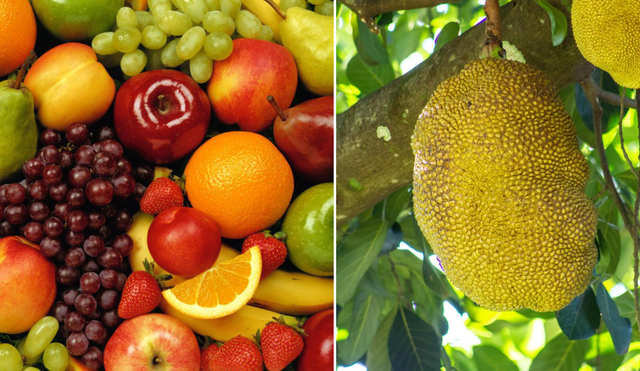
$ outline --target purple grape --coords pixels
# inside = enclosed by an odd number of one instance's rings
[[[10,204],[6,206],[4,210],[4,219],[8,222],[13,225],[19,225],[25,223],[28,219],[28,213],[27,208],[23,204],[15,205]]]
[[[92,170],[94,174],[101,177],[105,177],[112,176],[115,172],[117,168],[117,160],[113,154],[109,152],[103,151],[99,151],[94,157],[92,163]]]
[[[62,295],[63,301],[67,306],[74,306],[75,300],[75,299],[79,294],[77,290],[75,289],[68,289],[64,291]]]
[[[56,217],[50,217],[44,221],[43,226],[43,230],[45,234],[49,237],[57,237],[61,235],[63,231],[63,223]]]
[[[100,272],[101,268],[98,264],[95,259],[87,259],[85,263],[83,265],[81,269],[84,272],[96,272],[94,273]]]
[[[117,311],[117,309],[113,309],[108,311],[104,311],[101,315],[100,319],[103,324],[107,327],[110,328],[114,328],[118,326],[122,321],[122,319],[118,316]]]
[[[133,176],[127,173],[121,171],[117,171],[113,176],[111,180],[111,184],[113,185],[115,195],[122,198],[126,198],[127,197],[134,192],[136,184]]]
[[[123,157],[121,158],[120,158],[117,164],[117,169],[131,175],[133,175],[133,169],[132,165],[130,161]]]
[[[77,282],[80,275],[78,270],[69,267],[65,265],[57,266],[56,275],[56,281],[61,284],[69,286]]]
[[[118,272],[118,282],[115,288],[116,291],[118,292],[122,292],[123,289],[127,279],[127,275],[121,272]]]
[[[9,236],[18,235],[19,231],[17,227],[11,224],[7,221],[6,220],[0,223],[0,234],[4,237]]]
[[[60,153],[56,147],[55,145],[49,145],[42,148],[42,159],[44,160],[45,164],[59,164],[60,162]]]
[[[90,315],[96,310],[97,306],[97,302],[95,298],[90,294],[86,293],[82,293],[77,296],[75,300],[74,305],[77,311],[86,316]]]
[[[47,236],[42,239],[39,244],[41,254],[46,257],[51,258],[57,255],[62,249],[62,245],[59,239],[53,238]],[[46,234],[46,228],[45,230]]]
[[[53,129],[45,129],[40,133],[40,137],[39,138],[41,143],[46,146],[47,145],[52,145],[56,146],[59,145],[62,139],[59,133]]]
[[[105,310],[109,310],[117,308],[119,300],[119,294],[114,290],[106,290],[102,292],[97,296],[98,305],[101,309]]]
[[[32,242],[37,243],[41,241],[45,237],[45,233],[44,233],[42,224],[37,222],[30,222],[26,224],[23,230],[23,234],[26,239]]]
[[[98,257],[100,255],[105,251],[105,247],[104,240],[98,236],[92,235],[85,239],[83,244],[83,248],[85,252],[88,256],[94,257]]]
[[[112,289],[116,287],[118,283],[118,275],[116,271],[112,269],[106,269],[102,270],[99,274],[101,282],[101,286],[106,289]]]
[[[17,183],[11,183],[6,189],[6,196],[8,201],[12,204],[20,204],[24,201],[27,194],[26,189]]]
[[[45,167],[43,171],[43,177],[42,179],[50,185],[58,184],[62,181],[63,175],[62,169],[58,165],[50,164]]]
[[[69,230],[64,233],[65,235],[65,240],[70,246],[79,247],[77,246],[82,246],[85,239],[85,237],[84,232],[76,232]]]
[[[68,193],[66,199],[67,201],[71,206],[73,209],[79,208],[85,205],[87,199],[84,191],[80,188],[72,188]]]
[[[147,186],[153,181],[154,177],[154,169],[148,166],[139,166],[135,169],[135,173],[134,175],[137,181],[141,183],[146,186]]]
[[[7,189],[9,186],[9,184],[4,184],[0,186],[0,203],[4,204],[2,205],[6,205],[10,204],[10,203],[7,197]]]
[[[38,201],[34,201],[29,204],[28,209],[28,213],[31,220],[38,222],[44,222],[50,216],[51,212],[49,208],[45,203]]]
[[[146,191],[146,186],[141,183],[136,183],[136,185],[133,194],[133,200],[138,204],[139,204],[143,196]]]
[[[104,141],[110,139],[114,139],[116,138],[116,134],[113,128],[107,126],[103,126],[98,129],[97,133],[97,137],[98,141]]]
[[[89,230],[99,230],[106,222],[106,216],[101,212],[94,210],[93,210],[89,212],[88,217],[88,226],[87,226]]]
[[[30,180],[34,180],[41,179],[43,170],[45,166],[44,162],[36,158],[33,158],[28,160],[23,164],[22,169],[23,174],[26,178]]]
[[[65,183],[59,183],[55,185],[52,185],[49,189],[49,196],[51,200],[57,203],[63,202],[66,200],[69,190],[69,186]]]
[[[55,205],[54,210],[54,216],[64,223],[68,222],[67,221],[68,216],[72,210],[72,208],[70,204],[66,203],[59,203]]]
[[[64,319],[65,326],[69,331],[74,332],[83,330],[85,326],[85,319],[81,313],[76,311],[72,311],[67,314],[65,320]]]
[[[132,238],[126,234],[119,234],[114,237],[112,241],[112,247],[117,251],[124,257],[129,256],[134,246]]]
[[[76,356],[80,356],[84,354],[87,350],[89,345],[89,341],[84,333],[85,332],[74,332],[67,337],[66,344],[69,354]]]
[[[66,317],[69,312],[69,307],[65,303],[61,301],[56,301],[53,305],[49,313],[52,316],[60,323],[64,321]]]
[[[109,268],[113,269],[117,268],[121,265],[123,260],[122,256],[119,252],[114,249],[110,248],[106,248],[105,252],[98,257],[98,263],[105,268]]]
[[[80,165],[89,166],[92,162],[95,155],[95,151],[92,145],[81,145],[76,151],[74,157],[76,163]]]
[[[82,248],[71,248],[66,252],[65,257],[65,262],[68,267],[73,268],[78,268],[82,266],[86,260],[86,256]]]
[[[101,150],[105,152],[111,153],[116,160],[118,160],[122,157],[123,153],[123,148],[121,144],[117,141],[113,139],[106,139],[108,140],[101,141]]]
[[[124,209],[119,209],[111,222],[112,227],[115,232],[125,232],[129,230],[132,224],[133,220],[131,215]]]
[[[47,196],[49,192],[49,188],[50,188],[48,184],[42,180],[36,180],[32,185],[29,191],[29,194],[32,199],[40,201],[46,199]]]
[[[85,212],[81,210],[73,210],[69,215],[67,221],[67,225],[70,230],[76,232],[80,232],[84,230],[87,226],[88,222],[88,218]]]
[[[89,137],[89,130],[85,124],[77,122],[72,124],[66,129],[65,134],[66,139],[73,144],[77,146],[81,145],[86,142]]]
[[[105,241],[109,241],[111,238],[111,230],[108,225],[104,225],[97,231],[97,235],[103,239]]]
[[[104,206],[110,203],[113,198],[114,194],[114,189],[112,185],[107,181],[103,179],[93,179],[86,185],[85,190],[86,196],[89,202],[94,205],[99,206]]]
[[[70,168],[75,164],[75,160],[74,155],[73,153],[67,150],[62,150],[60,153],[60,166],[65,170]]]
[[[103,337],[106,332],[106,329],[102,323],[96,320],[93,320],[86,324],[84,331],[86,335],[89,340],[95,341],[99,340]]]
[[[87,349],[85,353],[81,357],[81,362],[88,368],[93,370],[97,370],[103,366],[103,353],[98,347],[92,346]],[[104,334],[103,338],[107,336]],[[106,330],[105,333],[106,335]]]
[[[67,178],[69,185],[75,188],[84,188],[86,185],[93,177],[90,170],[83,166],[76,166],[70,170]]]
[[[92,294],[96,293],[100,288],[100,278],[98,274],[94,272],[88,272],[83,274],[80,278],[80,286],[83,292],[87,293]]]

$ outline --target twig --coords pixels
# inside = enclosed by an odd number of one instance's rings
[[[506,57],[506,53],[502,46],[502,35],[499,0],[486,0],[484,8],[486,17],[485,26],[485,33],[486,39],[482,49],[483,56],[487,57],[498,56],[502,58]]]
[[[591,198],[591,201],[594,201],[607,192],[607,190],[606,186],[602,188],[596,195]]]
[[[398,294],[399,296],[405,303],[410,304],[409,300],[406,297],[403,291],[400,279],[395,268],[395,264],[392,259],[390,255],[389,258],[391,270],[395,278],[397,284],[398,290]]]
[[[623,95],[621,96],[617,94],[604,90],[597,86],[598,90],[598,96],[602,102],[612,105],[619,106],[622,99],[625,108],[634,108],[635,110],[637,104],[635,100],[627,97]]]
[[[601,332],[600,330],[601,326],[599,326],[597,330],[596,339],[596,356],[595,361],[596,371],[601,371],[602,369],[601,357],[600,342],[600,338]]]
[[[634,175],[638,178],[638,174],[635,169],[628,155],[624,145],[624,140],[622,124],[624,112],[624,102],[625,92],[626,88],[623,87],[623,92],[620,98],[620,115],[618,124],[618,128],[621,146],[622,151],[625,159],[631,170]]]

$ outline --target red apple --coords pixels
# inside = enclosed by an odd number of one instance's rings
[[[211,115],[211,108],[206,94],[192,78],[180,71],[163,69],[146,72],[131,78],[123,84],[116,95],[114,107],[114,126],[122,145],[146,161],[158,164],[173,162],[183,157],[196,148],[202,141],[207,131]]]
[[[163,211],[155,217],[149,228],[147,235],[147,242],[151,256],[157,265],[172,274],[179,276],[195,276],[210,268],[218,258],[221,247],[221,237],[219,229],[213,219],[202,211],[187,207],[173,207]]]
[[[152,313],[139,316],[123,322],[116,330],[107,343],[104,352],[104,365],[106,371],[168,371],[172,370],[189,371],[200,371],[200,353],[198,343],[194,334],[188,326],[176,318],[164,314]]]
[[[37,246],[20,237],[6,237],[0,240],[0,333],[16,334],[29,330],[37,321],[48,313],[54,301],[56,294],[55,265],[40,253]]]
[[[215,116],[222,122],[229,125],[237,123],[242,131],[260,132],[270,127],[277,114],[266,100],[267,96],[272,95],[284,109],[289,107],[294,97],[297,86],[298,73],[294,59],[290,52],[282,46],[271,42],[254,39],[235,39],[233,43],[233,51],[227,59],[215,62],[212,76],[208,84],[207,92],[211,102]]]
[[[334,370],[334,309],[327,309],[312,316],[304,323],[303,328],[308,336],[304,337],[304,349],[296,361],[296,371],[330,371]]]
[[[334,132],[334,105],[332,96],[327,96],[306,101],[302,103],[283,111],[275,99],[269,99],[278,113],[273,128],[276,145],[285,156],[295,172],[299,174],[305,179],[315,184],[319,183],[332,182],[333,178]]]

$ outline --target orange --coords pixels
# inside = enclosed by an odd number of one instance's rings
[[[189,161],[185,170],[187,195],[193,207],[206,213],[214,219],[220,230],[222,237],[239,239],[269,227],[282,217],[291,200],[294,184],[292,171],[286,159],[270,141],[261,135],[249,132],[236,131],[224,133],[213,137],[198,148]]]
[[[168,290],[163,291],[163,295],[168,304],[180,312],[195,318],[206,319],[220,318],[234,313],[247,304],[257,290],[262,269],[262,260],[259,246],[254,246],[242,254],[230,260],[222,262],[197,276],[181,283]]]
[[[23,64],[28,56],[30,51],[34,49],[36,38],[36,23],[34,13],[29,0],[0,0],[0,77],[4,76],[18,68]]]

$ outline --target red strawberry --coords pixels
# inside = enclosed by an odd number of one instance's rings
[[[207,345],[205,344],[201,349],[201,362],[200,371],[211,371],[210,367],[209,365],[215,354],[217,354],[220,348],[215,342]]]
[[[140,209],[144,212],[150,214],[155,215],[168,208],[176,206],[183,206],[184,200],[182,190],[178,184],[170,179],[165,177],[159,177],[152,182],[147,188],[140,202]]]
[[[272,322],[268,323],[259,335],[262,352],[266,369],[269,371],[281,371],[298,357],[302,351],[304,346],[304,342],[301,333],[304,334],[301,329],[296,329],[285,324],[283,317],[276,322]]]
[[[153,274],[155,263],[149,263],[145,258],[144,264],[146,271],[137,271],[132,273],[126,280],[118,307],[118,316],[124,319],[129,319],[150,312],[158,306],[162,297],[161,290],[161,282],[171,278],[167,275],[162,275],[155,278]]]
[[[285,262],[287,254],[287,249],[283,241],[286,236],[283,232],[279,232],[271,236],[270,231],[266,230],[265,231],[253,234],[246,238],[242,247],[242,254],[254,246],[259,246],[261,252],[262,262],[262,270],[260,279],[263,279]]]
[[[254,342],[245,337],[238,335],[225,343],[213,357],[209,365],[210,371],[260,371],[264,370],[262,356],[258,347]]]

